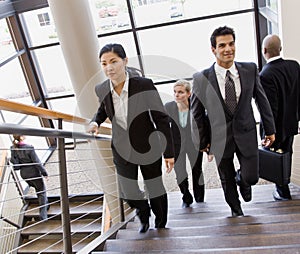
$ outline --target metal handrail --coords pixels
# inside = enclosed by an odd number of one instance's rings
[[[91,140],[95,139],[98,140],[106,140],[110,141],[111,139],[111,135],[99,134],[95,135],[81,132],[68,131],[59,129],[45,128],[39,128],[24,126],[15,124],[11,124],[3,123],[1,124],[0,125],[0,133],[5,134],[17,134],[31,136],[53,137],[59,138],[63,138],[84,139]]]
[[[5,134],[17,134],[31,136],[53,137],[58,138],[59,162],[60,179],[61,189],[61,200],[62,216],[64,253],[72,253],[71,229],[70,224],[70,217],[69,208],[67,174],[66,166],[65,143],[65,138],[81,139],[94,140],[105,140],[110,141],[112,136],[102,134],[96,135],[85,133],[80,132],[68,131],[60,129],[42,128],[27,127],[21,125],[13,124],[2,123],[0,126],[0,133]],[[62,119],[58,119],[59,121],[59,128],[62,128]]]

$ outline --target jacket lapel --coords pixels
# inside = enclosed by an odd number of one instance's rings
[[[110,82],[111,81],[107,80],[104,85],[104,90],[106,94],[105,99],[106,109],[106,113],[110,120],[112,121],[113,118],[115,113],[113,104],[112,95],[110,88]]]

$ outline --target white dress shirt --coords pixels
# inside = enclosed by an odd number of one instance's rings
[[[235,85],[235,89],[237,101],[238,102],[240,97],[241,91],[241,87],[239,73],[234,63],[228,70],[215,63],[214,67],[217,78],[218,83],[221,94],[224,100],[225,100],[225,90],[226,74],[227,70],[231,71],[230,72],[230,75],[233,80]]]
[[[119,96],[114,89],[112,82],[110,80],[110,88],[112,95],[113,104],[115,113],[114,116],[117,124],[126,130],[127,129],[127,125],[128,105],[128,92],[129,80],[129,76],[127,72],[126,74],[126,78],[125,83],[121,92]]]

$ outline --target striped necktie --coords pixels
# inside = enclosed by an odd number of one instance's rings
[[[230,72],[228,69],[226,73],[225,84],[225,103],[232,114],[234,113],[237,103],[236,95],[235,86],[233,79],[230,76]]]

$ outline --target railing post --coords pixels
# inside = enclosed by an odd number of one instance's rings
[[[64,254],[68,254],[72,253],[71,229],[70,224],[70,217],[69,206],[68,191],[67,170],[66,164],[65,145],[65,143],[64,138],[58,138],[59,162],[60,178],[61,198],[62,220],[63,236]],[[62,129],[62,119],[58,119],[58,123],[59,129]]]

